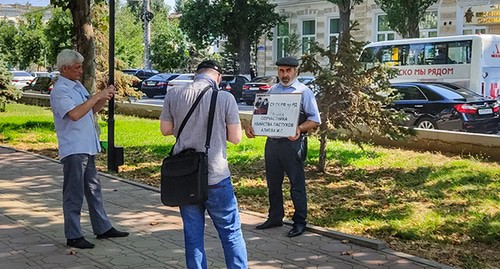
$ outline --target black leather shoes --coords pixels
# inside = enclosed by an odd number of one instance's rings
[[[270,228],[279,227],[283,226],[283,222],[281,220],[277,221],[273,221],[273,220],[268,219],[263,223],[261,224],[256,226],[256,229],[266,229]]]
[[[288,237],[293,237],[298,236],[302,234],[306,231],[306,225],[304,224],[293,224],[293,228],[288,232]]]
[[[129,235],[129,233],[127,232],[123,232],[119,231],[112,227],[111,229],[104,233],[100,235],[97,235],[97,239],[115,238],[116,237],[125,237]]]
[[[82,249],[91,249],[95,247],[95,245],[86,240],[84,237],[80,237],[82,238],[72,239],[67,239],[67,246]]]

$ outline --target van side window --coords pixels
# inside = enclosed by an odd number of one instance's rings
[[[423,93],[416,87],[410,86],[412,87],[400,87],[396,88],[399,94],[400,93],[401,95],[401,99],[399,100],[427,100],[427,99]]]
[[[360,61],[368,67],[372,66],[373,64],[382,63],[391,66],[401,66],[447,64],[471,64],[472,42],[470,39],[465,41],[433,42],[426,42],[402,45],[387,45],[375,47],[368,47],[361,53]]]

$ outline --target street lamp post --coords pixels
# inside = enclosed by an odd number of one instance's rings
[[[143,0],[143,13],[141,17],[143,21],[144,35],[144,68],[149,70],[150,68],[151,70],[150,51],[150,22],[153,18],[153,13],[150,12],[150,9],[149,0]]]
[[[44,58],[44,71],[47,71],[46,58],[46,50],[47,49],[43,48]]]
[[[109,106],[108,113],[108,157],[107,161],[108,167],[108,171],[118,172],[118,166],[124,164],[124,159],[123,157],[124,153],[122,147],[115,147],[114,139],[115,123],[114,117],[115,99],[113,96],[109,101],[108,106]],[[115,18],[115,0],[109,0],[109,10],[110,14],[109,25],[109,72],[108,85],[114,84],[114,52]]]

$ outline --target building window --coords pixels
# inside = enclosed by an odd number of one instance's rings
[[[289,56],[288,53],[287,48],[289,41],[289,23],[287,22],[282,22],[284,23],[280,23],[277,27],[277,59],[282,57]]]
[[[421,38],[433,37],[437,37],[438,35],[438,15],[437,11],[431,11],[425,13],[423,18],[421,22],[419,23],[420,35]]]
[[[335,46],[335,51],[337,51],[338,42],[338,38],[340,33],[340,19],[338,18],[333,18],[329,20],[329,28],[328,43],[327,41],[328,46],[336,45]],[[334,40],[335,39],[337,40],[336,44],[332,44],[332,43]]]
[[[464,35],[477,34],[486,34],[486,28],[483,26],[468,26],[463,28],[463,33]]]
[[[378,15],[377,18],[377,41],[395,40],[396,32],[391,29],[390,28],[388,24],[387,17],[387,15]]]
[[[315,20],[308,20],[302,22],[302,34],[301,39],[302,49],[302,53],[305,54],[309,53],[311,46],[310,44],[315,42]]]

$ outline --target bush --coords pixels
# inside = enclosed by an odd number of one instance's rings
[[[6,108],[6,103],[11,102],[17,100],[21,97],[22,93],[21,91],[15,88],[12,84],[12,75],[7,69],[4,61],[0,58],[0,112],[4,112]]]

